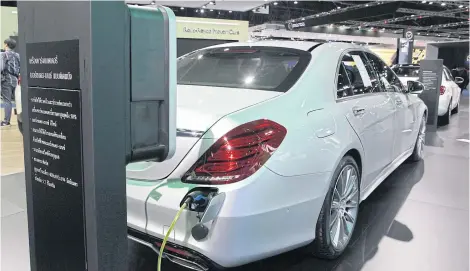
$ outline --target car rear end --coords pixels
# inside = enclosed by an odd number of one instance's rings
[[[415,64],[411,65],[396,65],[392,68],[399,78],[402,83],[406,86],[408,81],[419,81],[419,72],[420,66]],[[452,93],[449,87],[445,83],[445,78],[443,73],[442,78],[441,85],[439,89],[439,93],[438,116],[442,116],[446,114],[449,107],[450,102],[452,98]]]
[[[165,253],[168,259],[182,265],[188,265],[197,270],[206,270],[212,266],[232,267],[267,257],[298,247],[314,237],[313,227],[319,211],[311,206],[322,206],[325,191],[322,186],[315,186],[311,175],[285,176],[270,169],[269,164],[275,154],[278,162],[289,158],[289,151],[282,151],[282,145],[289,133],[289,124],[285,121],[297,113],[293,112],[288,116],[278,110],[285,102],[281,97],[294,86],[309,64],[311,56],[309,52],[295,49],[249,46],[251,47],[221,47],[198,51],[178,61],[177,149],[174,157],[161,163],[146,162],[130,164],[127,171],[128,219],[130,235],[157,251],[182,201],[189,192],[195,189],[209,188],[215,191],[212,205],[214,211],[201,217],[201,213],[184,211],[170,236]],[[203,239],[197,240],[192,232],[201,220],[209,232]],[[319,183],[326,183],[329,179],[329,172],[315,175]],[[289,193],[293,184],[297,193]]]

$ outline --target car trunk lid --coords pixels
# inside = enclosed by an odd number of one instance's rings
[[[126,174],[127,178],[146,180],[156,180],[166,178],[174,170],[200,138],[213,124],[223,117],[234,112],[272,98],[282,94],[281,92],[234,88],[228,88],[186,85],[178,85],[177,92],[177,127],[176,152],[172,158],[159,163],[150,161],[131,163],[126,168]]]

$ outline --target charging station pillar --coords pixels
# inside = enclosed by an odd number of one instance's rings
[[[125,104],[128,93],[128,63],[125,63],[126,45],[129,41],[126,35],[126,4],[116,1],[18,1],[18,9],[24,129],[25,168],[31,267],[31,271],[56,270],[126,270],[127,245],[125,165],[125,149],[126,141],[124,129],[126,123]]]
[[[176,38],[172,41],[168,21],[175,22],[174,15],[169,9],[130,7],[123,1],[18,1],[19,45],[21,64],[25,167],[31,271],[114,271],[127,270],[127,260],[126,164],[134,159],[155,159],[161,162],[174,153],[176,132],[175,123]],[[131,63],[131,53],[141,58],[140,63]],[[132,74],[132,70],[139,72],[140,78]],[[139,84],[132,82],[132,78],[139,78]],[[133,45],[139,52],[130,52]]]

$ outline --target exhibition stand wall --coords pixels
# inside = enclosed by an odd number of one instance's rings
[[[6,39],[13,35],[14,36],[17,34],[18,30],[18,19],[17,8],[15,7],[11,7],[1,6],[0,11],[1,17],[0,15],[1,20],[0,27],[0,37],[2,42]]]

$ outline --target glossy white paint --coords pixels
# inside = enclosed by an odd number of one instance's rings
[[[438,112],[438,116],[442,116],[446,114],[449,108],[452,110],[457,107],[460,100],[461,88],[454,82],[453,78],[445,75],[445,71],[443,69],[441,85],[445,87],[446,89],[445,93],[439,96]],[[399,78],[404,85],[406,85],[408,81],[417,81],[420,79],[417,77],[400,77]],[[449,103],[452,101],[452,104]],[[449,73],[451,76],[450,72]]]
[[[178,138],[177,152],[173,158],[160,164],[152,163],[133,164],[128,167],[128,226],[162,239],[178,209],[180,201],[190,189],[196,186],[182,183],[180,178],[207,149],[219,138],[238,125],[258,119],[268,119],[283,125],[287,130],[287,135],[279,147],[261,169],[243,181],[217,187],[227,195],[218,217],[207,225],[210,229],[208,237],[200,241],[193,240],[190,230],[198,221],[194,213],[184,211],[169,241],[198,251],[218,264],[225,267],[236,266],[284,252],[311,242],[315,237],[315,225],[334,171],[342,157],[351,150],[357,151],[361,158],[362,169],[361,200],[365,199],[386,177],[410,155],[417,137],[419,125],[426,108],[423,102],[414,95],[391,93],[364,94],[340,100],[336,100],[336,72],[341,55],[347,50],[366,50],[362,47],[343,43],[323,44],[311,52],[312,60],[297,83],[287,93],[280,93],[256,90],[239,90],[204,87],[191,87],[179,86],[178,91],[178,128],[205,131],[202,137]],[[312,47],[313,43],[266,41],[248,44],[255,46],[287,47],[307,50]],[[364,108],[364,115],[353,115],[354,106]],[[236,43],[219,47],[240,45]]]

